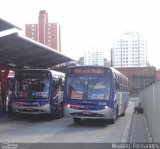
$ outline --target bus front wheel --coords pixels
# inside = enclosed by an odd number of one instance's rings
[[[65,116],[64,115],[63,103],[60,103],[58,107],[58,112],[56,117],[59,119]]]
[[[122,114],[121,115],[121,116],[125,116],[126,107],[126,103],[125,102],[124,109],[124,110]]]
[[[75,124],[79,124],[81,122],[81,118],[75,118],[74,116],[73,120]]]
[[[113,119],[111,119],[111,124],[115,124],[116,121],[118,117],[118,105],[116,109],[117,110],[115,110],[113,115]]]

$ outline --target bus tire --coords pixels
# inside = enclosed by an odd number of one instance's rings
[[[121,115],[121,116],[125,116],[126,106],[126,102],[124,106],[124,111]]]
[[[116,121],[118,117],[118,106],[117,106],[115,111],[114,114],[113,119],[111,119],[111,124],[115,124]]]
[[[59,119],[63,117],[64,116],[63,105],[61,102],[58,106],[58,112],[56,118]]]
[[[64,115],[64,110],[63,101],[61,104],[61,116],[63,119]]]
[[[79,124],[81,122],[81,118],[75,118],[74,116],[73,120],[75,124]]]

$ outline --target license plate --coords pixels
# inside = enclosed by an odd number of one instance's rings
[[[81,113],[85,115],[90,115],[92,113],[88,111],[84,111],[84,112]]]
[[[32,111],[34,110],[32,108],[28,108],[25,110]]]

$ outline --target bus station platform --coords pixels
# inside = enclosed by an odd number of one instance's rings
[[[130,132],[129,143],[151,143],[151,138],[149,134],[148,128],[146,123],[144,114],[142,113],[133,113],[132,121],[131,126]]]

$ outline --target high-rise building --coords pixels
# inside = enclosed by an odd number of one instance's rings
[[[100,50],[93,48],[91,48],[85,52],[84,61],[84,65],[91,65],[100,66],[104,66],[104,61],[103,52]]]
[[[129,32],[122,34],[121,38],[117,39],[113,41],[113,47],[111,50],[111,62],[113,67],[117,68],[134,67],[147,67],[147,42],[145,38],[141,35],[137,33]]]
[[[84,57],[80,57],[78,61],[78,64],[83,66],[84,64]]]
[[[45,10],[41,10],[39,13],[38,22],[38,24],[26,24],[25,27],[25,32],[26,36],[45,45],[46,45],[58,51],[61,51],[61,38],[60,33],[61,35],[60,29],[60,25],[57,23],[49,23],[48,20],[48,14]]]

